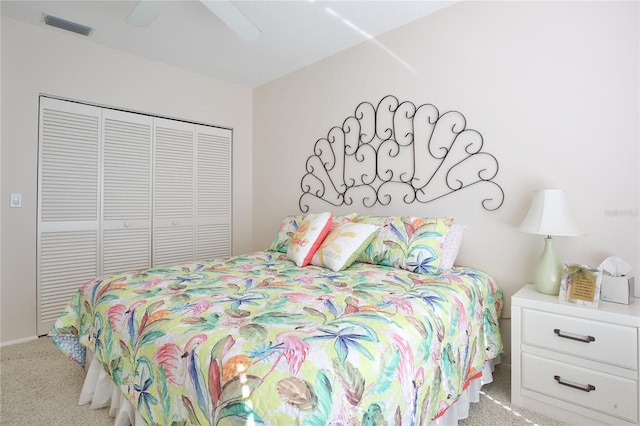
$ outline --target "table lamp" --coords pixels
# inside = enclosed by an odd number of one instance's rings
[[[519,231],[534,234],[546,235],[544,249],[534,273],[534,285],[537,291],[546,294],[559,295],[560,283],[562,275],[562,267],[553,250],[552,243],[552,236],[575,236],[581,233],[570,218],[567,206],[565,193],[561,190],[551,189],[543,189],[535,192],[528,212],[519,228]]]

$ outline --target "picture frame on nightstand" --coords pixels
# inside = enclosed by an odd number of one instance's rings
[[[602,276],[602,270],[599,266],[586,265],[571,263],[564,263],[559,295],[559,301],[590,307],[598,307],[600,297]]]

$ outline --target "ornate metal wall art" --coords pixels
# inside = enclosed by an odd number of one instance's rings
[[[346,118],[342,125],[333,127],[325,138],[321,138],[315,143],[314,152],[306,161],[306,172],[301,181],[302,195],[299,200],[299,207],[303,213],[309,212],[309,203],[314,199],[320,199],[334,206],[349,205],[360,199],[365,207],[372,207],[377,203],[388,206],[394,197],[400,197],[406,205],[414,202],[427,203],[474,185],[482,185],[486,194],[482,201],[482,207],[491,211],[498,209],[504,202],[504,193],[500,185],[493,181],[499,170],[498,161],[493,155],[482,151],[483,137],[479,132],[466,128],[466,119],[460,112],[450,111],[441,115],[435,105],[425,104],[418,107],[407,101],[400,103],[395,96],[387,95],[376,106],[366,101],[358,105],[353,116]]]

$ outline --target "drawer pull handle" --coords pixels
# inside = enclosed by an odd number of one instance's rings
[[[594,336],[577,337],[565,334],[562,334],[561,330],[559,329],[554,329],[554,333],[558,335],[560,337],[578,341],[588,343],[593,342],[596,340]]]
[[[590,384],[589,384],[585,386],[578,385],[568,382],[563,381],[560,376],[556,375],[555,374],[554,378],[559,384],[573,388],[587,392],[595,391],[596,387]]]

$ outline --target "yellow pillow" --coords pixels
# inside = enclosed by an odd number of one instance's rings
[[[347,222],[338,225],[329,233],[312,258],[311,263],[315,265],[327,267],[334,271],[338,271],[349,267],[361,253],[365,250],[376,234],[377,226],[369,224],[364,224],[351,222]]]

